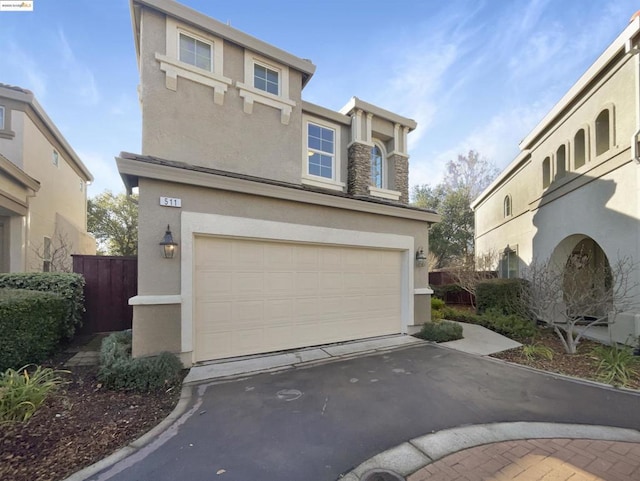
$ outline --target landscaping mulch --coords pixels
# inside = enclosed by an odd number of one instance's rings
[[[140,394],[105,390],[96,379],[97,367],[77,367],[67,376],[71,382],[49,397],[29,421],[25,423],[7,423],[0,425],[0,479],[16,481],[60,481],[75,472],[100,460],[136,439],[155,426],[173,410],[180,396],[180,387],[161,392]]]
[[[594,381],[600,381],[597,373],[599,360],[591,351],[602,344],[585,339],[581,340],[578,346],[577,353],[572,355],[566,353],[561,342],[555,333],[548,329],[541,329],[540,334],[533,343],[543,345],[552,349],[554,353],[552,361],[542,358],[527,359],[522,352],[522,348],[517,348],[492,355],[492,357],[546,371]],[[640,375],[636,375],[625,388],[640,390]],[[640,358],[637,366],[640,368]]]

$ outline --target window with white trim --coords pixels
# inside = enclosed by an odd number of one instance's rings
[[[180,61],[208,71],[213,71],[212,44],[180,32],[179,35],[179,59]]]
[[[309,122],[307,127],[308,166],[307,171],[309,175],[326,178],[331,180],[335,179],[335,130],[328,128]]]
[[[382,151],[378,145],[374,145],[371,150],[371,186],[381,189],[385,187],[384,178],[384,156]]]
[[[57,151],[55,150],[53,150],[52,155],[52,162],[54,166],[58,167],[59,165],[59,155]]]
[[[254,63],[254,87],[274,95],[279,95],[280,75],[279,71],[258,63]]]

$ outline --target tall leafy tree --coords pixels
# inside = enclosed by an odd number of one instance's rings
[[[131,256],[137,254],[138,232],[138,208],[137,197],[120,194],[115,195],[108,190],[88,200],[88,230],[97,239],[99,246],[99,252],[109,255]]]
[[[480,156],[476,151],[471,150],[465,155],[458,155],[457,161],[451,160],[447,163],[445,175],[442,182],[434,187],[427,185],[415,185],[412,192],[415,206],[436,210],[443,217],[441,222],[432,226],[429,239],[430,251],[436,258],[436,264],[438,268],[467,262],[474,252],[474,215],[471,209],[470,204],[493,180],[500,171],[485,158]]]

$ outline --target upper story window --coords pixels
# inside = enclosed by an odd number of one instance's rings
[[[543,161],[542,165],[543,183],[543,188],[545,188],[549,187],[551,180],[551,161],[550,157],[546,157]]]
[[[581,167],[586,164],[587,158],[587,137],[584,129],[580,129],[574,136],[574,168],[577,169]]]
[[[383,166],[384,162],[383,152],[378,145],[374,145],[371,151],[371,185],[380,189],[384,188],[383,182],[384,170]]]
[[[335,169],[334,163],[335,157],[335,130],[308,122],[308,139],[307,143],[308,151],[308,174],[321,177],[328,179],[335,179],[334,173]]]
[[[180,32],[179,36],[180,40],[179,57],[180,61],[211,72],[213,68],[212,47],[211,43],[205,42]]]
[[[505,218],[511,216],[512,212],[511,198],[508,194],[504,199],[503,204],[503,213]]]
[[[558,179],[564,177],[566,174],[567,169],[566,168],[566,145],[561,145],[556,152],[556,173],[555,178]]]
[[[595,133],[596,155],[600,155],[609,150],[611,146],[610,109],[602,110],[595,121]]]
[[[0,130],[4,130],[5,126],[5,108],[2,106],[0,106]]]
[[[52,157],[52,162],[54,166],[58,167],[59,165],[59,155],[57,151],[55,150],[53,150]]]
[[[254,63],[254,87],[274,95],[279,95],[279,78],[280,76],[279,71],[276,70],[257,63]]]

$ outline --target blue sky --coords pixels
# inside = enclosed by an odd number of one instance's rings
[[[441,179],[445,162],[472,148],[478,151],[502,169],[517,155],[519,142],[626,26],[630,17],[640,6],[638,0],[397,0],[327,0],[316,2],[297,0],[248,1],[184,0],[180,2],[316,64],[318,70],[303,92],[304,99],[338,111],[353,95],[416,120],[419,128],[410,135],[410,184],[435,184]],[[34,0],[34,12],[0,12],[0,82],[30,89],[97,179],[88,191],[91,197],[105,190],[124,191],[113,158],[121,151],[140,152],[141,118],[136,91],[138,79],[128,0]]]

